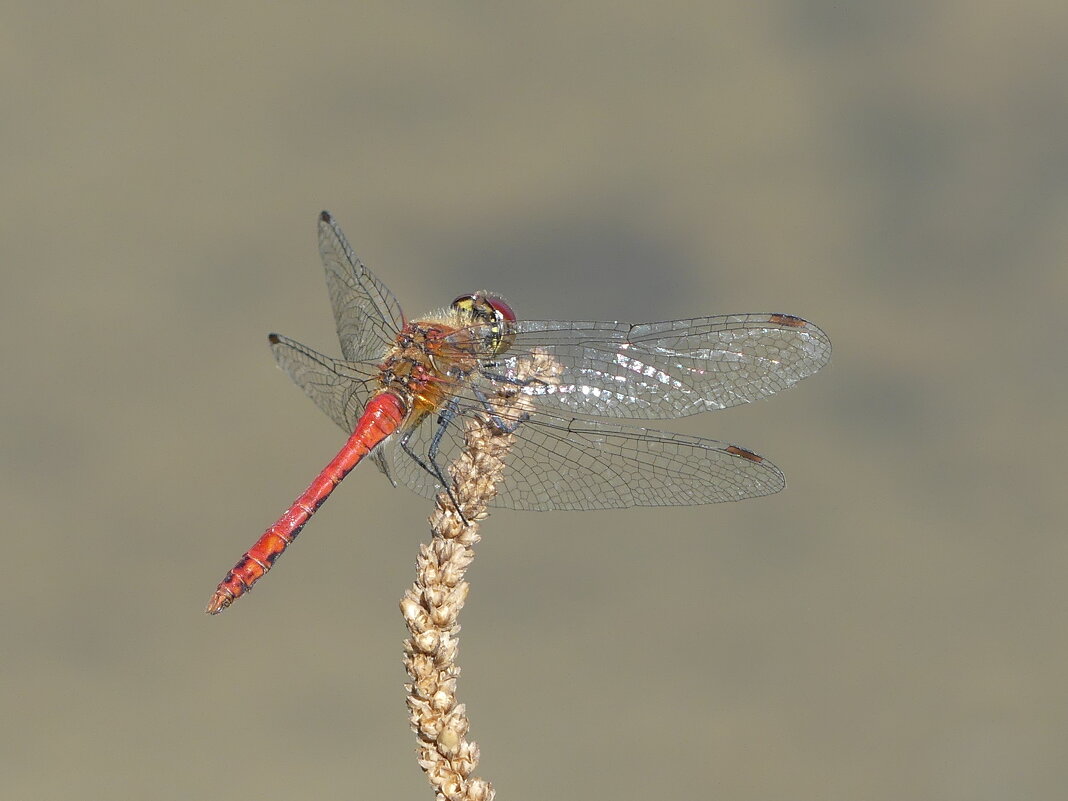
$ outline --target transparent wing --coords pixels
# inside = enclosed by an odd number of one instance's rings
[[[270,334],[269,339],[270,347],[278,365],[331,419],[349,434],[354,430],[370,396],[378,386],[375,380],[378,369],[371,363],[345,362],[319,353],[297,342],[277,334]]]
[[[379,358],[394,341],[404,322],[399,303],[387,287],[369,270],[362,264],[349,245],[341,230],[329,212],[322,211],[319,220],[319,246],[342,352],[346,359],[355,362]]]
[[[371,395],[378,389],[378,368],[374,362],[345,362],[319,353],[297,342],[276,334],[270,334],[269,341],[276,362],[319,408],[348,434],[353,432]],[[386,460],[386,452],[380,448],[371,454],[371,459],[396,487],[391,466]]]
[[[785,487],[785,479],[778,467],[745,449],[713,440],[610,423],[540,414],[518,426],[515,445],[506,459],[507,469],[492,506],[528,510],[583,510],[643,506],[696,505],[738,500],[776,493]],[[428,498],[442,490],[435,478],[413,461],[395,438],[384,445],[395,481]],[[436,460],[443,467],[454,461],[463,446],[465,416],[461,415],[444,430]],[[412,432],[409,446],[416,454],[425,455],[439,427],[437,418],[429,418]]]
[[[538,350],[547,353],[563,367],[558,385],[528,385],[523,391],[535,397],[539,409],[614,418],[675,418],[746,403],[778,392],[815,373],[830,360],[831,344],[823,330],[800,318],[783,314],[737,314],[632,325],[613,322],[521,321],[515,324],[514,342],[502,357],[487,356],[486,373],[509,379],[515,377],[517,362]]]

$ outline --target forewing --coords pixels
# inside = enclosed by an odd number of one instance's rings
[[[387,287],[359,261],[330,212],[322,211],[319,222],[319,246],[342,352],[346,359],[355,362],[379,358],[394,341],[397,333],[405,324],[399,303]]]
[[[353,432],[371,394],[377,387],[375,380],[377,369],[370,363],[345,362],[319,353],[299,343],[277,334],[270,334],[269,341],[272,352],[279,366],[316,404],[320,409],[349,434]]]
[[[785,485],[783,473],[769,461],[739,447],[707,439],[604,422],[539,415],[517,427],[515,445],[506,457],[507,470],[491,506],[528,510],[585,510],[642,506],[697,505],[759,497],[780,491]],[[442,490],[436,479],[406,455],[396,441],[387,443],[394,469],[393,479],[427,498]],[[466,420],[461,416],[447,427],[440,441],[436,462],[443,466],[450,464],[462,450]],[[412,433],[409,448],[424,457],[438,428],[437,418],[429,418]]]
[[[509,350],[501,357],[490,357],[493,363],[486,372],[509,379],[515,376],[517,363],[537,351],[548,352],[563,368],[558,384],[530,384],[522,391],[535,397],[537,405],[544,410],[616,418],[675,418],[749,402],[782,391],[818,370],[830,360],[831,342],[820,328],[800,318],[783,314],[740,314],[632,325],[614,322],[521,321],[515,324],[515,337]]]

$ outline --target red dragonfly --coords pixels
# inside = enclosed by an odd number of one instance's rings
[[[206,610],[218,614],[262,578],[338,484],[368,454],[394,485],[402,484],[428,498],[449,487],[441,466],[451,462],[463,446],[463,418],[478,414],[516,434],[508,459],[509,476],[492,505],[516,509],[569,510],[714,503],[767,495],[784,489],[784,475],[774,464],[745,448],[704,438],[621,425],[612,419],[675,418],[753,401],[791,386],[826,365],[832,349],[828,337],[815,325],[789,314],[737,314],[641,324],[613,322],[519,321],[504,299],[485,291],[460,296],[446,309],[408,323],[391,291],[358,260],[332,216],[324,210],[319,219],[319,245],[344,360],[323,355],[283,336],[271,334],[268,341],[278,364],[325,413],[349,434],[347,442],[306,490],[239,560],[219,585]],[[503,421],[488,404],[503,382],[530,396],[535,414]],[[560,372],[552,382],[522,381],[518,371],[535,354],[549,354]]]

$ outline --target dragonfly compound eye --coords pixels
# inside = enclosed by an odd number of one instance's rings
[[[469,325],[484,326],[484,346],[494,355],[501,354],[510,348],[514,340],[513,324],[517,321],[514,312],[504,299],[497,295],[482,291],[456,297],[451,306],[460,312]]]

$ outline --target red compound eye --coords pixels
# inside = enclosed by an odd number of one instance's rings
[[[499,296],[493,295],[485,295],[485,299],[503,318],[506,322],[516,322],[516,316],[510,306],[506,303],[504,299]]]

